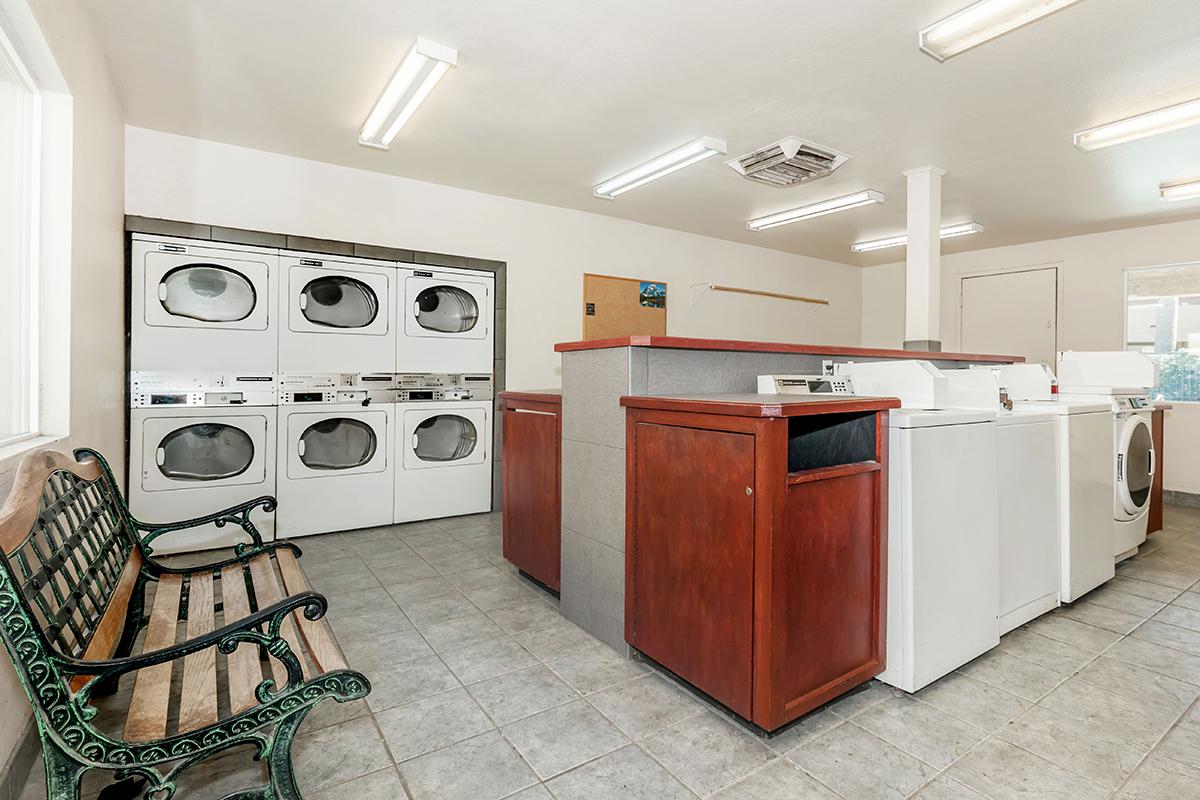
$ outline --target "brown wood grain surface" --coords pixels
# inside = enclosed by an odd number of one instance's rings
[[[257,704],[255,693],[256,687],[264,680],[258,648],[250,643],[241,643],[228,658],[228,686],[232,713],[236,714],[253,707]],[[224,625],[250,615],[250,605],[244,569],[241,564],[234,564],[222,568],[220,583],[223,607]]]
[[[303,638],[311,657],[321,672],[347,669],[347,663],[341,649],[337,644],[327,621],[323,619],[314,621],[306,619],[300,609],[291,615]],[[289,549],[276,550],[276,557],[286,590],[287,595],[294,595],[311,589],[294,554]]]
[[[1149,507],[1147,514],[1147,534],[1162,530],[1163,526],[1164,480],[1163,470],[1165,461],[1163,448],[1164,444],[1164,410],[1156,407],[1152,412],[1151,426],[1152,432],[1152,440],[1155,453],[1155,469]]]
[[[124,739],[134,742],[143,742],[166,737],[171,685],[172,661],[137,670],[131,701],[124,729]],[[180,601],[182,586],[182,576],[175,574],[166,574],[158,581],[142,652],[149,653],[163,649],[176,643]]]
[[[216,667],[216,647],[209,647],[184,657],[183,678],[180,697],[179,732],[193,730],[216,722],[218,718]],[[190,577],[186,628],[188,640],[206,635],[214,630],[214,582],[212,572],[195,574]]]
[[[20,461],[14,481],[4,505],[0,510],[0,550],[7,554],[16,550],[29,534],[37,517],[42,489],[49,476],[56,471],[63,470],[89,481],[99,480],[102,474],[98,462],[90,459],[78,463],[73,457],[54,450],[40,449],[26,454]]]
[[[503,427],[503,553],[506,559],[523,571],[556,591],[560,589],[561,525],[561,405],[505,396]]]

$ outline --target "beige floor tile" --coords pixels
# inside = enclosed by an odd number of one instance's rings
[[[828,709],[845,718],[849,719],[881,702],[896,695],[897,691],[891,687],[876,680],[872,680],[837,699],[827,705]]]
[[[837,795],[792,764],[784,760],[777,760],[713,796],[713,800],[840,800]]]
[[[1029,701],[1003,690],[976,680],[961,673],[952,673],[916,693],[916,697],[960,719],[988,731],[993,731],[1012,720],[1031,705]]]
[[[483,643],[445,653],[442,658],[463,684],[470,684],[519,670],[538,665],[539,661],[513,639],[504,638],[487,641]]]
[[[1026,630],[1072,645],[1090,653],[1098,654],[1121,638],[1121,634],[1080,621],[1062,613],[1052,613],[1043,616],[1027,625]],[[1092,609],[1104,609],[1100,606],[1093,606]]]
[[[696,796],[659,764],[635,745],[629,745],[553,779],[546,784],[558,800],[695,800]]]
[[[769,738],[764,741],[771,749],[780,754],[784,754],[846,721],[843,717],[828,709],[818,709],[777,731]]]
[[[1036,706],[1000,731],[999,736],[1005,740],[1110,789],[1116,789],[1149,752],[1148,748],[1105,732],[1102,728],[1071,718],[1045,707]]]
[[[588,696],[587,700],[631,738],[640,739],[695,714],[704,709],[703,705],[689,694],[661,676],[653,673],[645,677],[635,679],[618,684]]]
[[[579,695],[565,683],[544,666],[538,665],[473,684],[466,688],[497,725],[505,725],[553,707],[578,699]]]
[[[543,781],[547,780],[570,769],[628,744],[629,740],[602,715],[586,702],[580,700],[547,710],[505,726],[501,731]]]
[[[1153,618],[1155,621],[1188,629],[1193,631],[1200,632],[1200,610],[1195,610],[1173,603],[1160,610]]]
[[[303,791],[316,791],[376,772],[391,766],[392,762],[373,719],[368,716],[297,737],[293,749],[293,762],[295,766],[297,781]]]
[[[1178,712],[1152,705],[1134,691],[1123,693],[1110,692],[1076,677],[1069,680],[1039,701],[1041,705],[1084,723],[1115,738],[1136,743],[1151,748],[1178,718]]]
[[[759,738],[715,713],[706,711],[694,717],[690,717],[643,740],[642,747],[693,791],[704,797],[731,785],[776,758],[775,754],[761,742]]]
[[[1155,620],[1148,620],[1132,633],[1131,637],[1147,641],[1200,657],[1200,632],[1162,623]]]
[[[1084,668],[1078,675],[1080,679],[1114,693],[1135,696],[1145,705],[1182,714],[1200,695],[1200,687],[1108,656],[1103,656]]]
[[[1130,614],[1144,619],[1150,617],[1160,609],[1166,600],[1158,600],[1136,595],[1123,590],[1114,585],[1114,580],[1087,594],[1083,602],[1090,603]]]
[[[394,767],[387,768],[338,785],[326,788],[305,797],[314,800],[387,800],[403,800],[406,796],[398,773]]]
[[[884,741],[940,769],[944,769],[984,738],[988,732],[910,696],[904,695],[889,699],[856,716],[853,722]]]
[[[960,673],[1031,701],[1036,701],[1060,683],[1067,676],[999,650],[993,650],[977,658],[960,669]]]
[[[1200,769],[1200,703],[1196,703],[1190,710],[1163,739],[1156,752]]]
[[[1116,796],[1116,800],[1182,800],[1200,797],[1200,769],[1180,762],[1155,752],[1146,760],[1126,785]]]
[[[645,665],[625,657],[605,645],[601,644],[590,648],[577,650],[551,660],[547,664],[552,670],[584,695],[627,680],[647,674],[649,668]]]
[[[498,732],[493,731],[401,763],[399,767],[402,776],[415,800],[498,800],[539,782],[535,774]]]
[[[989,800],[985,796],[958,781],[943,774],[934,779],[914,796],[919,800]]]
[[[1108,790],[1031,753],[998,739],[989,739],[978,746],[948,770],[947,775],[965,784],[991,800],[1097,800],[1104,800],[1110,794]]]
[[[464,689],[455,689],[383,711],[374,715],[393,758],[398,762],[404,761],[445,746],[474,736],[494,728],[492,722]]]
[[[1067,643],[1043,636],[1028,629],[1018,629],[1003,637],[998,648],[1001,652],[1010,654],[1064,675],[1072,674],[1095,657],[1097,651],[1086,650]]]
[[[822,783],[844,797],[860,800],[892,800],[906,797],[937,774],[937,770],[874,736],[851,722],[837,727],[790,752],[786,757]]]
[[[366,698],[371,711],[376,712],[417,700],[459,687],[460,683],[438,657],[431,656],[375,670],[366,676],[372,681],[372,691]]]
[[[1165,603],[1174,599],[1180,594],[1180,590],[1158,584],[1119,575],[1109,581],[1105,586],[1133,595]]]

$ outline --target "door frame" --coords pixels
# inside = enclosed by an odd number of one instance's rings
[[[1060,334],[1059,327],[1062,317],[1063,281],[1064,273],[1062,261],[1057,261],[1021,266],[985,269],[958,273],[959,284],[957,314],[958,349],[963,350],[963,303],[964,281],[973,278],[1050,270],[1054,270],[1055,278],[1054,321],[1054,345],[1055,359],[1060,351]],[[1051,369],[1056,369],[1056,364],[1051,364]]]

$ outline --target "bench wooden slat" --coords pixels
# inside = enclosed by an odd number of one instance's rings
[[[136,675],[132,698],[125,725],[124,736],[127,741],[142,742],[162,738],[166,736],[168,707],[170,698],[172,664],[168,662],[139,670]],[[144,654],[172,646],[176,641],[182,579],[180,575],[168,574],[159,579],[143,649]]]
[[[105,660],[113,656],[124,629],[130,601],[143,563],[140,551],[133,550],[118,581],[116,588],[105,612],[101,619],[83,656],[83,660]],[[71,682],[71,691],[78,691],[92,676],[79,675],[74,677]]]
[[[313,660],[322,672],[326,672],[348,668],[343,654],[335,641],[328,625],[324,620],[312,621],[305,618],[301,612],[297,611],[292,615],[304,638]],[[307,591],[310,587],[293,552],[286,549],[276,550],[276,557],[287,593],[292,595]]]
[[[285,599],[283,589],[269,555],[261,554],[251,559],[249,565],[255,592],[260,610]],[[293,620],[290,614],[282,624],[280,632],[299,661],[304,677],[311,677],[311,669],[307,664]],[[276,680],[275,686],[276,690],[286,685],[287,675],[285,665],[279,660],[271,657],[270,664]]]
[[[262,673],[257,646],[243,642],[228,658],[228,686],[232,713],[238,714],[257,705],[255,689],[262,680]],[[223,611],[225,625],[250,615],[250,606],[243,568],[239,563],[222,568],[221,579]]]
[[[179,716],[179,731],[184,732],[217,723],[218,717],[216,670],[216,647],[209,647],[185,657]],[[200,573],[190,576],[187,618],[187,636],[189,640],[204,636],[214,630],[214,583],[212,573]]]

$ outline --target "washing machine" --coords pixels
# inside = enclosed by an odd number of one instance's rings
[[[280,375],[279,405],[277,537],[284,538],[385,525],[392,523],[395,470],[394,446],[396,426],[395,379],[392,374],[334,374],[309,373]]]
[[[285,251],[280,254],[280,299],[279,372],[283,374],[341,373],[391,373],[396,359],[396,319],[397,268],[395,263],[357,259],[334,259],[326,256]]]
[[[136,372],[131,374],[129,501],[131,513],[144,523],[171,523],[210,514],[252,499],[275,495],[276,413],[277,392],[274,375],[227,372],[178,373]],[[209,525],[166,534],[150,543],[155,553],[164,554],[219,548],[250,541],[240,527]],[[275,515],[256,508],[249,517],[266,542],[275,538]]]
[[[1065,397],[1057,394],[1057,382],[1048,368],[1040,364],[1016,364],[1012,365],[989,365],[982,368],[995,372],[1017,411],[1052,411],[1057,417],[1059,564],[1059,600],[1064,603],[1072,602],[1111,579],[1115,575],[1113,561],[1114,534],[1111,510],[1115,483],[1111,463],[1111,411],[1109,403]]]
[[[938,409],[948,388],[945,376],[929,363],[916,360],[837,365],[837,376],[812,376],[812,380],[760,381],[758,385],[786,393],[799,391],[898,397],[903,407],[888,414],[888,482],[887,667],[878,679],[907,692],[915,692],[999,644],[997,465],[996,411],[965,409]]]
[[[1112,415],[1112,427],[1110,467],[1112,474],[1113,557],[1118,562],[1135,555],[1147,536],[1148,513],[1156,459],[1152,435],[1152,404],[1148,392],[1159,380],[1158,365],[1142,353],[1131,351],[1094,352],[1066,351],[1059,354],[1059,397],[1085,402],[1098,402],[1108,405]]]
[[[400,266],[398,272],[399,288],[397,357],[395,371],[403,374],[491,373],[493,368],[495,277],[492,273],[468,270]]]
[[[947,406],[997,411],[997,490],[999,565],[999,631],[1001,636],[1060,605],[1060,561],[1058,416],[1053,409],[1012,402],[995,371],[975,369],[942,370],[948,381]]]
[[[131,245],[130,328],[130,371],[173,371],[186,363],[188,370],[207,371],[243,370],[277,373],[278,328],[275,308],[278,252],[262,248],[222,245],[194,240],[135,234]]]
[[[397,523],[485,512],[491,510],[492,468],[493,383],[491,374],[402,374],[397,376],[397,446],[394,519]]]

